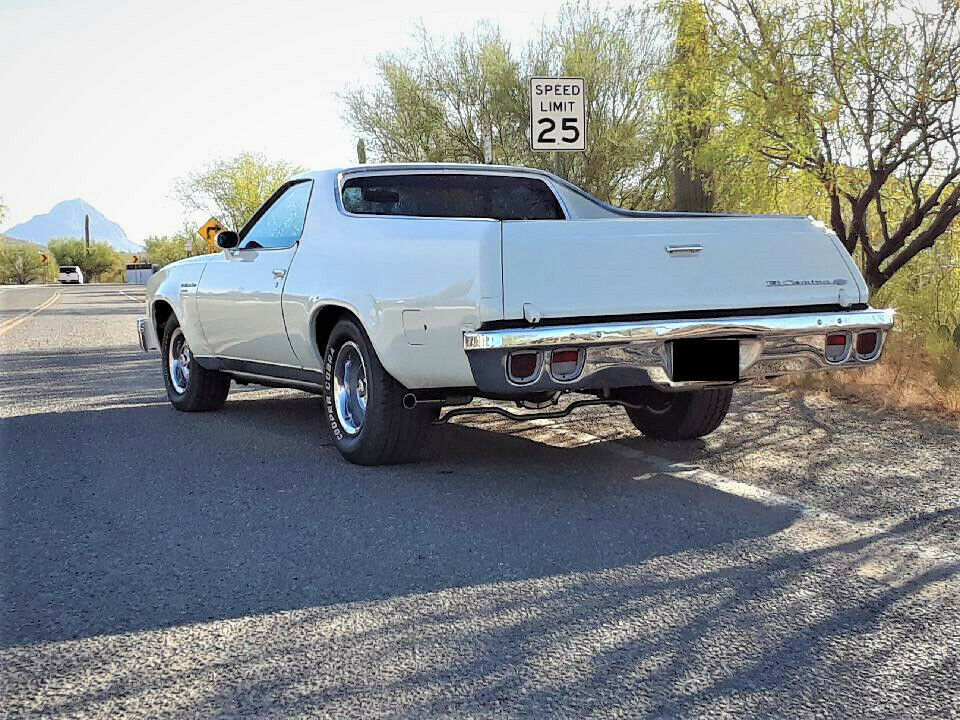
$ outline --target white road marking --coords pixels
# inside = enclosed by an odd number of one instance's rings
[[[145,297],[136,297],[129,294],[122,290],[118,290],[117,292],[127,298],[135,302],[140,303],[145,302]]]
[[[38,306],[9,320],[0,323],[0,335],[2,335],[20,324],[30,317],[55,304],[61,295],[59,290],[56,293]]]

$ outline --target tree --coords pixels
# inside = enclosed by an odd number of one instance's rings
[[[59,238],[50,240],[48,244],[49,249],[56,259],[58,265],[75,265],[80,267],[86,280],[95,281],[109,272],[121,270],[122,265],[121,256],[107,243],[92,243],[88,249],[83,240],[75,238]]]
[[[4,204],[2,196],[0,196],[0,222],[3,222],[5,220],[8,210],[6,205]]]
[[[705,153],[711,131],[719,121],[718,113],[721,104],[718,92],[722,85],[714,52],[709,41],[709,27],[703,0],[680,0],[668,8],[674,35],[672,52],[660,79],[668,110],[665,120],[671,146],[673,209],[680,211],[712,211],[714,204],[711,167]]]
[[[812,0],[769,2],[757,0],[717,0],[710,13],[717,48],[729,58],[730,113],[736,120],[737,146],[754,149],[775,169],[813,177],[822,188],[829,205],[830,224],[850,254],[861,254],[864,274],[871,288],[879,289],[918,254],[934,245],[960,213],[960,5],[954,0],[940,0],[929,13],[920,6],[894,0]]]
[[[176,261],[187,257],[189,254],[183,241],[172,236],[152,236],[145,239],[145,255],[149,262],[162,267]]]
[[[244,152],[232,158],[218,160],[176,181],[175,192],[181,202],[188,210],[209,213],[233,229],[239,230],[279,186],[298,173],[303,172],[301,168],[282,161],[270,161],[263,154]]]
[[[0,283],[7,284],[27,284],[46,278],[47,268],[43,261],[42,254],[32,245],[8,243],[4,242],[0,244]]]
[[[420,28],[412,51],[379,56],[377,63],[378,80],[370,87],[354,87],[341,94],[346,120],[364,141],[368,154],[387,162],[435,161],[483,163],[485,134],[491,134],[496,162],[552,169],[557,164],[552,154],[531,152],[529,120],[529,76],[558,74],[585,77],[587,91],[588,151],[563,156],[561,172],[600,198],[629,207],[656,207],[667,203],[669,169],[663,151],[660,95],[653,87],[652,79],[661,67],[665,48],[662,17],[653,9],[624,8],[598,11],[585,4],[566,4],[553,24],[543,28],[522,54],[514,53],[499,28],[484,22],[471,32],[445,41]]]
[[[171,236],[152,236],[147,238],[145,242],[145,254],[151,263],[161,266],[161,267],[189,256],[205,254],[209,253],[209,247],[206,241],[200,237],[198,233],[185,224],[181,231]],[[188,240],[191,245],[191,249],[187,250]]]

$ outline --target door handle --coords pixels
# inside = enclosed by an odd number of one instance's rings
[[[665,247],[666,252],[671,255],[690,255],[698,253],[703,249],[701,245],[674,245]]]
[[[286,273],[286,269],[275,269],[271,272],[273,272],[274,279],[275,278],[279,279],[284,277]]]

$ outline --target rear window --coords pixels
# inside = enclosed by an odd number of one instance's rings
[[[350,178],[344,184],[342,194],[344,208],[350,212],[360,214],[436,217],[480,218],[503,220],[552,220],[564,217],[555,195],[543,181],[533,178],[492,175],[446,174],[425,174],[377,175]]]
[[[70,273],[75,272],[76,268],[76,266],[60,266],[59,271],[61,273]]]

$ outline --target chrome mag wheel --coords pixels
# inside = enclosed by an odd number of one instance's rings
[[[181,329],[177,328],[171,335],[168,350],[168,366],[170,379],[175,391],[179,394],[185,393],[188,387],[190,378],[190,367],[193,356]]]
[[[338,350],[334,366],[333,383],[334,406],[339,424],[348,435],[357,435],[363,428],[366,414],[368,381],[366,369],[359,347],[352,341],[346,341]]]

